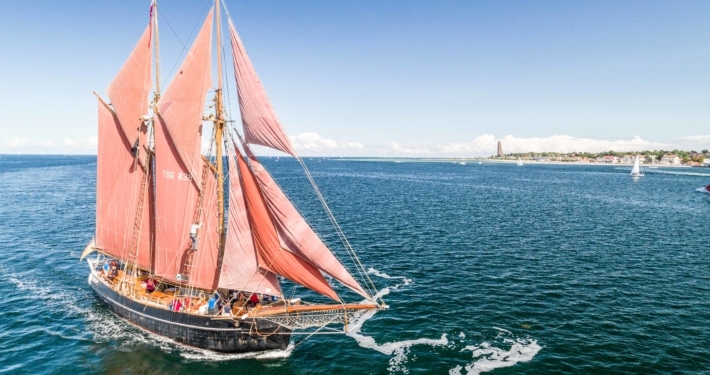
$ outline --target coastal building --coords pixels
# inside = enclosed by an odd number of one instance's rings
[[[499,157],[503,157],[503,154],[502,145],[501,141],[498,141],[497,148],[497,156]]]
[[[661,164],[670,165],[679,165],[680,163],[680,159],[677,155],[673,154],[666,154],[661,158],[660,162]]]
[[[607,163],[612,164],[619,163],[619,158],[613,155],[606,155],[599,158],[598,158],[597,162],[603,163]]]

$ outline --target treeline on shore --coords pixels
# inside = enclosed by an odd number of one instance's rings
[[[657,150],[635,151],[631,152],[627,151],[615,151],[611,150],[598,153],[582,152],[565,153],[547,152],[538,152],[516,153],[505,154],[502,156],[492,156],[491,159],[517,159],[518,157],[526,159],[546,159],[569,160],[589,159],[593,160],[610,156],[614,156],[620,158],[630,155],[634,155],[638,154],[643,158],[659,161],[665,156],[670,155],[674,155],[678,157],[682,164],[693,163],[697,163],[702,164],[705,158],[710,158],[710,154],[709,150],[705,149],[699,152],[693,150],[689,151],[679,150]]]

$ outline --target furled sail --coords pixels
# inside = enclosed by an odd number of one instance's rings
[[[238,169],[233,158],[229,157],[229,197],[228,228],[221,274],[219,284],[222,288],[277,295],[281,294],[280,286],[273,273],[262,270],[258,266],[254,244],[241,187]]]
[[[150,268],[150,226],[147,191],[139,192],[144,171],[140,164],[136,164],[131,153],[131,144],[125,136],[117,116],[111,110],[108,105],[99,99],[98,109],[99,113],[98,140],[99,153],[97,159],[96,235],[95,244],[104,253],[114,257],[125,259],[132,255],[138,257],[130,260],[145,268]],[[137,213],[138,198],[141,193],[145,199],[140,228],[136,228],[139,244],[132,244]]]
[[[101,100],[99,104],[99,151],[97,162],[96,246],[109,255],[126,259],[146,268],[150,268],[150,217],[148,184],[142,185],[145,170],[135,144],[140,136],[140,145],[145,145],[146,135],[141,118],[148,110],[148,96],[150,91],[151,69],[150,26],[144,32],[126,62],[107,89],[113,109]],[[139,221],[135,218],[140,215]]]
[[[200,145],[202,133],[202,117],[206,94],[211,86],[211,58],[210,60],[213,9],[211,10],[185,60],[168,88],[160,99],[158,106],[159,110],[155,132],[156,220],[155,237],[155,274],[172,281],[184,281],[183,275],[185,262],[192,247],[193,242],[190,236],[191,225],[202,225],[205,215],[196,216],[199,197],[202,186],[202,175],[205,165],[200,152]],[[201,271],[191,270],[189,277],[190,284],[198,287],[215,288],[216,261],[210,264],[211,260],[217,258],[217,247],[211,248],[204,246],[208,243],[217,243],[216,239],[201,242],[196,252],[212,252],[210,256],[199,254],[208,263],[195,265]],[[216,231],[201,226],[198,230],[199,236],[217,236]],[[205,199],[199,210],[204,210]],[[203,197],[209,194],[205,191]]]
[[[141,117],[148,113],[149,96],[151,85],[151,50],[150,46],[151,28],[149,24],[135,48],[114,80],[106,90],[112,105],[116,112],[124,134],[132,146],[136,146],[134,156],[140,156],[139,149],[147,145],[147,133]]]
[[[236,31],[230,19],[229,25],[239,100],[245,139],[249,143],[267,146],[295,156],[296,155],[289,141],[284,132],[276,114]]]
[[[300,214],[248,147],[244,144],[244,148],[250,160],[250,166],[263,194],[264,200],[270,211],[276,227],[285,248],[305,259],[349,288],[366,298],[371,298],[363,289],[331,251],[322,241]]]
[[[256,250],[258,262],[260,267],[284,277],[339,302],[340,300],[338,296],[315,266],[299,256],[281,248],[277,233],[257,183],[245,160],[241,156],[237,159],[247,211]]]

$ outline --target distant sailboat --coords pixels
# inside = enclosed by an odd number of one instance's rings
[[[155,61],[155,84],[152,89],[153,53],[158,54],[157,4],[150,5],[151,20],[122,69],[107,89],[108,101],[98,98],[98,142],[95,237],[80,256],[87,257],[90,269],[88,283],[100,300],[119,316],[144,329],[186,345],[218,352],[251,352],[286,348],[294,330],[344,332],[357,314],[384,308],[382,300],[375,301],[375,289],[300,158],[292,148],[230,19],[228,25],[243,132],[231,127],[224,101],[220,11],[220,0],[216,0],[178,72],[166,90],[160,92],[158,57]],[[293,155],[307,175],[335,231],[359,272],[348,271],[305,220],[249,147],[255,144]],[[208,155],[200,154],[203,125],[213,127]],[[212,54],[216,51],[218,80],[212,85]],[[309,303],[299,297],[320,295],[325,302]],[[216,24],[216,49],[212,49],[213,19]],[[289,291],[284,294],[279,282],[289,280]],[[339,283],[343,287],[335,288],[329,280]]]
[[[640,177],[644,176],[643,170],[641,169],[640,164],[640,159],[638,153],[635,158],[633,167],[630,173],[631,177]]]
[[[517,164],[519,166],[523,166],[523,163],[520,157],[518,157]]]

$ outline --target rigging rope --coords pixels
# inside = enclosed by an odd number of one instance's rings
[[[310,183],[336,231],[347,251],[351,259],[356,266],[360,275],[370,284],[366,285],[372,297],[376,296],[377,290],[362,264],[357,256],[354,249],[349,242],[343,231],[329,207],[313,178],[305,163],[301,157],[294,155],[299,163],[302,167]],[[380,300],[384,303],[384,302],[380,296]]]

